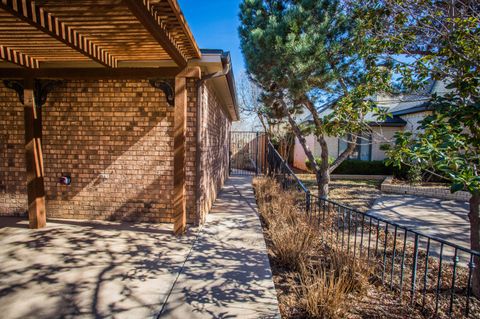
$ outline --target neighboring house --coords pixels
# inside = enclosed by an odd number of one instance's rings
[[[74,1],[32,2],[32,10],[22,10],[16,1],[4,2],[1,12],[0,77],[0,131],[0,216],[24,215],[28,211],[31,228],[42,228],[46,218],[61,218],[175,223],[175,231],[181,231],[187,223],[202,223],[228,174],[228,135],[232,122],[239,119],[230,53],[220,50],[200,50],[175,0],[129,1],[105,0],[98,7],[89,2]]]
[[[391,115],[385,122],[376,122],[372,114],[368,114],[367,119],[373,132],[359,139],[357,147],[350,158],[364,161],[379,160],[385,160],[385,151],[383,151],[381,145],[391,142],[396,132],[401,131],[409,131],[414,132],[418,131],[419,123],[421,120],[431,113],[429,100],[430,101],[432,94],[443,95],[448,91],[443,82],[435,81],[431,81],[426,85],[424,89],[413,94],[383,95],[378,95],[375,99],[377,105],[388,110]],[[346,139],[331,137],[326,138],[329,149],[329,156],[336,158],[344,151],[347,146]],[[300,143],[296,139],[294,154],[294,167],[301,169],[306,169],[305,162],[307,158]],[[312,134],[306,138],[308,145],[316,157],[320,156],[321,150],[320,146]],[[320,116],[324,116],[332,112],[332,109],[327,106]],[[303,119],[303,121],[311,121],[311,115]]]

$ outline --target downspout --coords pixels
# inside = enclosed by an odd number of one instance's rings
[[[231,69],[231,63],[228,59],[223,70],[218,72],[209,74],[196,81],[197,95],[197,103],[196,126],[196,169],[196,190],[195,194],[196,210],[195,214],[196,216],[196,225],[198,226],[200,223],[200,217],[201,213],[200,208],[201,180],[200,175],[202,171],[202,161],[201,163],[202,155],[201,157],[203,151],[201,147],[201,143],[203,142],[202,136],[202,132],[203,104],[203,100],[202,87],[205,82],[212,79],[224,76],[227,76]]]

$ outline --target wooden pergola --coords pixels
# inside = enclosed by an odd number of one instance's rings
[[[179,233],[184,231],[186,222],[185,199],[185,141],[187,97],[186,90],[186,78],[191,77],[201,78],[200,68],[187,68],[189,60],[201,58],[201,53],[175,0],[0,0],[0,59],[0,78],[5,80],[7,86],[17,91],[24,106],[25,122],[25,143],[29,220],[31,229],[45,227],[46,221],[44,175],[41,139],[42,135],[41,107],[56,79],[149,79],[152,85],[165,91],[168,102],[175,107],[174,126],[174,232]],[[173,79],[174,83],[170,84],[162,79]]]

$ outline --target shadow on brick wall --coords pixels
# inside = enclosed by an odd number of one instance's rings
[[[173,165],[173,141],[172,136],[173,108],[167,105],[163,92],[151,87],[147,81],[70,81],[50,94],[43,110],[43,144],[48,217],[91,219],[120,219],[132,221],[171,221],[169,216]],[[15,168],[6,167],[4,173],[0,175],[0,184],[5,187],[4,195],[13,194],[24,196],[23,121],[23,106],[11,97],[11,93],[2,87],[1,92],[3,97],[0,101],[0,112],[6,115],[6,130],[0,131],[0,135],[12,136],[7,144],[13,144],[13,151],[7,154],[4,150],[0,154],[7,162],[13,157],[15,161]],[[72,185],[65,186],[58,184],[58,177],[68,173],[72,178]],[[15,112],[6,112],[11,107]]]

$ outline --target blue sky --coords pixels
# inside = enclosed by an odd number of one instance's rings
[[[205,49],[222,49],[231,53],[235,75],[237,79],[244,70],[244,63],[240,47],[237,29],[239,24],[238,13],[241,0],[210,0],[206,1],[194,0],[178,0],[181,9],[200,48]]]

